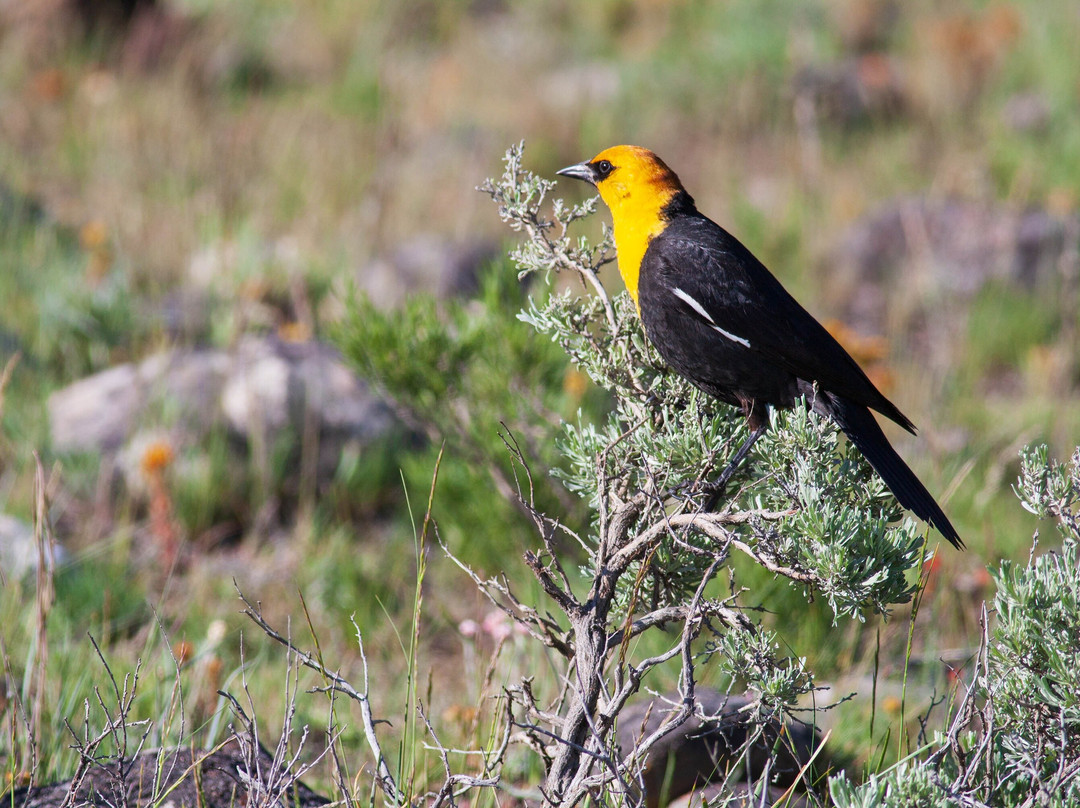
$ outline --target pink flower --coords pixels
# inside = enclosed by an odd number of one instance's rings
[[[459,623],[458,627],[459,633],[466,637],[474,637],[480,629],[479,623],[471,619],[465,619]]]
[[[482,624],[483,630],[496,641],[504,639],[510,635],[512,628],[505,614],[501,612],[494,611],[489,613],[485,617]]]

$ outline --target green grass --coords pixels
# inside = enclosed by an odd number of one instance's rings
[[[808,168],[792,111],[790,80],[805,62],[841,58],[843,42],[828,6],[784,0],[714,4],[562,4],[544,16],[517,2],[485,16],[464,4],[337,2],[301,7],[283,0],[187,1],[175,5],[195,15],[230,50],[231,67],[214,74],[209,45],[191,44],[184,60],[152,72],[120,69],[103,43],[38,53],[25,30],[15,28],[0,44],[0,89],[10,101],[1,117],[0,182],[16,196],[0,199],[0,365],[17,349],[22,355],[0,409],[0,508],[28,519],[33,510],[32,449],[61,464],[55,516],[74,559],[56,578],[58,597],[49,620],[48,709],[39,733],[39,778],[69,774],[75,762],[62,727],[104,679],[87,634],[95,635],[118,678],[144,663],[138,713],[161,723],[160,738],[181,741],[168,705],[175,673],[159,625],[199,643],[215,618],[228,624],[223,681],[240,667],[238,636],[244,626],[248,683],[274,727],[280,713],[281,656],[239,617],[231,577],[300,635],[303,591],[327,659],[356,662],[350,614],[364,630],[380,709],[398,723],[403,705],[426,689],[428,670],[465,654],[456,624],[487,611],[462,576],[433,550],[420,577],[404,491],[420,511],[439,446],[396,439],[344,459],[332,484],[284,537],[267,540],[245,530],[268,495],[253,464],[219,431],[183,453],[169,493],[188,539],[235,521],[236,535],[169,579],[155,569],[144,507],[124,494],[113,501],[103,531],[94,520],[98,457],[51,457],[44,404],[50,392],[88,373],[154,352],[168,343],[153,313],[166,294],[186,284],[192,255],[203,247],[232,251],[208,290],[209,329],[198,341],[224,348],[244,331],[245,290],[260,285],[271,300],[287,300],[298,277],[310,298],[320,336],[331,334],[347,284],[373,259],[425,230],[464,240],[502,240],[508,235],[473,186],[495,171],[504,146],[523,137],[545,174],[618,141],[643,142],[671,158],[703,210],[728,225],[816,312],[829,302],[827,251],[854,217],[897,195],[922,192],[1076,211],[1080,192],[1080,124],[1076,113],[1079,21],[1070,2],[1016,3],[1022,26],[967,109],[917,100],[908,114],[847,130],[821,125],[821,166]],[[1054,289],[1026,292],[990,285],[960,313],[948,301],[930,301],[925,317],[964,319],[935,365],[951,369],[939,388],[926,390],[924,369],[897,362],[898,382],[926,436],[901,449],[933,492],[960,481],[946,507],[972,549],[965,557],[944,553],[939,589],[922,608],[936,619],[941,647],[973,641],[954,582],[997,555],[1022,556],[1034,524],[1010,495],[1019,437],[1048,440],[1064,456],[1080,432],[1075,379],[1043,379],[1038,350],[1061,345],[1063,320]],[[491,573],[505,569],[516,584],[538,596],[519,559],[537,541],[520,509],[497,495],[475,445],[505,461],[494,424],[521,425],[520,390],[508,391],[491,337],[542,372],[530,382],[562,418],[575,415],[551,346],[531,343],[522,324],[475,323],[466,303],[456,325],[476,328],[473,364],[460,372],[473,397],[498,402],[472,446],[448,445],[432,505],[441,537],[468,562]],[[785,641],[825,677],[867,668],[874,623],[838,633],[822,607],[804,612],[799,592],[745,571]],[[33,583],[8,582],[0,593],[8,671],[23,693],[33,652]],[[904,5],[889,53],[916,69],[931,46],[921,30],[946,13],[923,1]],[[1051,113],[1044,132],[1010,132],[1000,117],[1010,95],[1041,92]],[[615,89],[577,98],[562,71],[592,66],[611,70]],[[477,700],[488,648],[478,648],[466,700],[453,683],[432,683],[438,705]],[[103,223],[110,257],[99,279],[78,233],[89,222]],[[207,694],[183,731],[207,742],[216,700]],[[63,73],[63,92],[48,99],[35,90],[35,77],[54,67]],[[904,656],[898,614],[885,632],[881,655],[893,661]],[[417,636],[418,576],[425,585],[418,643],[403,652],[393,635]],[[26,746],[1,748],[8,772],[28,767]],[[503,314],[510,318],[522,298],[509,296],[513,270],[503,262],[506,284]],[[891,716],[878,712],[875,739],[899,736]],[[272,487],[289,468],[285,449],[267,470]],[[312,723],[325,722],[325,703],[300,699]],[[365,751],[354,725],[341,739],[351,753]],[[860,715],[849,743],[866,741],[868,716]],[[520,663],[546,672],[542,654],[529,650]],[[285,262],[272,247],[293,244],[299,259]],[[183,686],[199,690],[194,669],[180,672]],[[604,406],[586,393],[585,411]],[[402,357],[402,372],[424,373]],[[982,3],[954,7],[981,14]],[[408,305],[387,328],[409,318]],[[523,783],[536,773],[522,762]]]

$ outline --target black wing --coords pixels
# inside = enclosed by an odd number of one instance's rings
[[[758,355],[760,360],[831,392],[874,409],[913,432],[912,423],[871,382],[856,362],[825,328],[795,300],[749,250],[717,224],[700,215],[679,217],[651,242],[641,265],[642,283],[648,276],[650,284],[680,300],[687,317],[721,332],[727,339],[749,343],[746,349]]]

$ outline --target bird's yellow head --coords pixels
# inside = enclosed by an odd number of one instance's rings
[[[558,174],[586,181],[594,185],[612,214],[620,274],[636,303],[640,264],[650,241],[663,230],[667,222],[667,209],[677,196],[691,207],[693,201],[686,193],[677,175],[653,152],[642,147],[622,145],[605,149],[591,160],[561,169]]]

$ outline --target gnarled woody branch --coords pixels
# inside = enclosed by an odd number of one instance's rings
[[[752,521],[777,521],[791,511],[752,510],[722,513],[665,513],[662,497],[644,490],[601,511],[602,540],[593,552],[592,585],[584,598],[576,595],[557,558],[549,519],[536,512],[532,499],[532,475],[513,437],[508,434],[503,441],[523,471],[524,481],[518,479],[518,495],[526,509],[534,512],[534,522],[546,548],[547,560],[529,550],[523,557],[547,596],[569,620],[570,631],[563,630],[555,619],[521,603],[504,580],[484,579],[443,547],[445,553],[471,577],[492,603],[525,626],[531,635],[571,660],[569,706],[562,717],[541,711],[533,699],[518,700],[525,708],[524,717],[514,720],[534,748],[544,749],[549,765],[543,792],[548,805],[571,806],[587,794],[611,785],[627,790],[635,768],[651,747],[680,724],[677,715],[617,759],[607,749],[618,713],[639,688],[644,675],[651,669],[677,657],[682,659],[682,685],[689,701],[684,714],[692,709],[694,686],[690,644],[707,618],[716,617],[730,629],[755,633],[754,625],[735,607],[702,598],[704,586],[734,546],[771,570],[801,581],[813,581],[809,574],[787,567],[738,539],[730,527]],[[690,602],[657,609],[612,632],[609,617],[617,595],[618,583],[631,567],[671,538],[682,545],[680,534],[692,530],[716,540],[716,549],[696,548],[696,553],[714,558]],[[616,649],[648,629],[681,621],[680,641],[673,647],[633,665],[623,663],[620,653],[610,685],[604,682]],[[605,490],[625,487],[624,479],[601,476]],[[642,528],[641,519],[647,514],[653,522]]]

